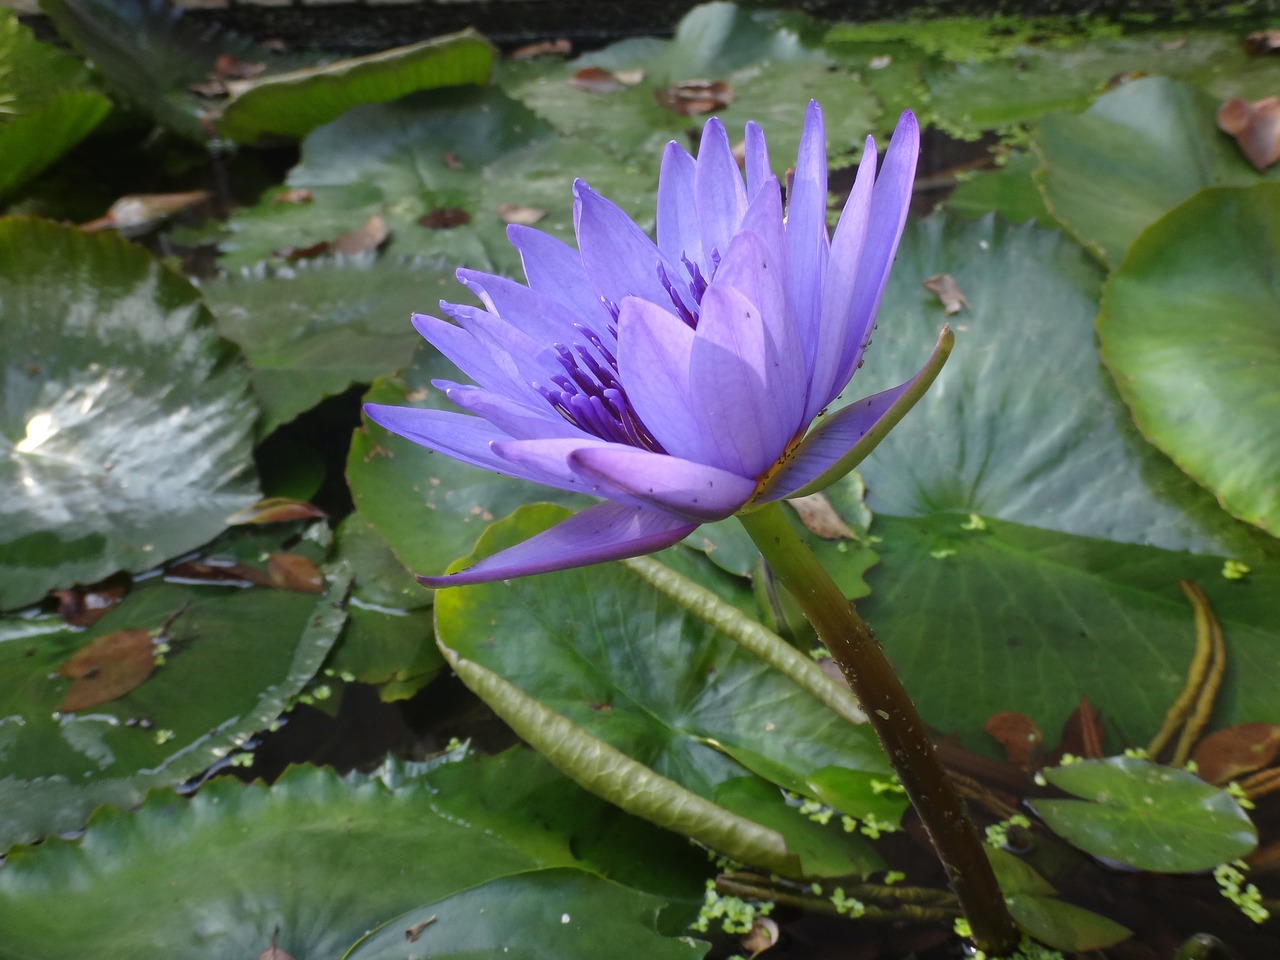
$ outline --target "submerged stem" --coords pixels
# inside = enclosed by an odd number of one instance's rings
[[[738,516],[775,574],[797,600],[819,636],[843,672],[878,735],[942,863],[979,948],[993,956],[1005,956],[1017,950],[1021,934],[1010,915],[979,836],[960,795],[943,768],[919,714],[870,630],[800,537],[778,503]]]

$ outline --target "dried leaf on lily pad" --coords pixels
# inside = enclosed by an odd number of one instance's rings
[[[578,70],[568,81],[571,86],[591,93],[604,94],[614,93],[625,89],[626,85],[612,72],[600,67],[589,66]]]
[[[572,42],[566,38],[559,38],[552,40],[545,40],[521,46],[510,52],[509,58],[513,60],[533,60],[543,56],[568,56],[572,51]]]
[[[460,208],[448,207],[440,207],[430,211],[418,219],[419,225],[430,229],[450,229],[471,223],[471,216],[467,211]]]
[[[389,235],[389,231],[384,220],[374,213],[360,228],[343,234],[330,241],[324,241],[305,247],[292,247],[273,252],[275,255],[291,261],[308,259],[335,254],[342,254],[349,257],[364,253],[373,253],[385,242]]]
[[[952,275],[943,273],[932,276],[922,281],[922,286],[936,296],[942,304],[945,316],[951,316],[959,312],[963,308],[970,305]]]
[[[497,212],[504,223],[516,225],[532,225],[546,217],[548,211],[532,207],[517,204],[503,203],[498,205]]]
[[[1247,35],[1242,42],[1247,53],[1257,56],[1280,53],[1280,29],[1266,29]]]
[[[314,200],[314,194],[312,190],[305,188],[291,188],[278,191],[271,199],[272,205],[289,204],[300,204],[309,203]]]
[[[251,506],[237,512],[226,518],[229,526],[256,524],[266,524],[313,518],[320,519],[327,519],[327,514],[311,503],[284,497],[271,497],[259,501]]]
[[[208,190],[199,190],[179,193],[132,195],[122,197],[114,202],[103,217],[82,224],[81,229],[87,232],[94,232],[113,229],[128,237],[136,237],[151,231],[176,215],[195,210],[208,203],[212,197]]]
[[[1274,96],[1252,102],[1237,98],[1230,99],[1223,104],[1217,115],[1217,127],[1235,138],[1243,154],[1256,169],[1262,171],[1280,159],[1280,97]]]
[[[690,80],[674,84],[669,87],[654,91],[654,97],[658,104],[674,113],[683,116],[695,116],[709,113],[729,106],[734,100],[734,91],[731,85],[722,81]]]
[[[204,557],[181,562],[166,569],[165,580],[175,583],[212,584],[245,587],[254,585],[275,586],[270,577],[256,568],[229,558],[217,557]]]
[[[1043,749],[1043,735],[1035,723],[1023,714],[1011,711],[1006,711],[991,716],[984,725],[984,730],[1005,748],[1008,763],[1023,769],[1038,765]]]
[[[1224,783],[1243,775],[1267,767],[1274,760],[1280,748],[1280,724],[1254,722],[1239,725],[1210,734],[1197,744],[1192,754],[1198,776],[1211,783]]]
[[[103,635],[90,642],[59,667],[58,674],[73,681],[59,709],[63,713],[83,710],[112,701],[130,692],[150,677],[156,668],[154,639],[151,632],[144,629],[127,629]]]
[[[302,593],[322,593],[324,588],[323,576],[317,565],[309,559],[300,555],[287,553],[279,553],[268,556],[268,569],[271,582],[278,587]]]
[[[1054,756],[1055,762],[1066,752],[1078,757],[1098,759],[1103,756],[1103,744],[1105,732],[1102,726],[1100,712],[1082,694],[1079,706],[1064,722],[1059,749]]]
[[[845,539],[856,539],[856,534],[837,512],[826,495],[820,492],[808,496],[795,498],[788,501],[795,510],[801,522],[809,531],[826,540]]]
[[[127,578],[115,577],[91,586],[51,591],[51,594],[59,603],[58,615],[70,626],[85,627],[92,625],[122,599],[127,589]]]

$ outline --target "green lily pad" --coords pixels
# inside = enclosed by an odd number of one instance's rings
[[[113,956],[257,957],[272,945],[296,957],[339,957],[370,930],[416,907],[496,880],[548,866],[573,867],[580,862],[569,852],[571,833],[550,834],[542,823],[506,802],[527,795],[525,785],[509,776],[486,777],[468,786],[456,777],[447,810],[438,805],[433,774],[454,767],[454,762],[406,777],[391,768],[383,774],[395,787],[365,777],[343,782],[331,770],[294,768],[271,787],[219,778],[188,800],[158,791],[132,816],[108,809],[98,812],[82,838],[11,849],[0,877],[0,921],[6,932],[5,950],[29,960],[72,957],[87,952]],[[561,779],[560,798],[569,805],[586,804],[587,819],[596,817],[595,801]],[[573,905],[546,903],[556,920]],[[46,909],[53,891],[66,913]],[[480,761],[458,759],[475,776]],[[648,902],[650,918],[658,905],[637,894],[634,902]],[[501,910],[494,910],[493,924],[502,926]]]
[[[930,725],[945,733],[955,732],[967,748],[994,754],[997,745],[981,731],[986,719],[998,712],[1017,709],[1045,731],[1059,730],[1084,695],[1101,711],[1115,747],[1148,742],[1183,686],[1196,644],[1192,612],[1177,584],[1183,578],[1202,585],[1225,632],[1231,676],[1219,698],[1215,724],[1226,726],[1274,714],[1276,703],[1274,676],[1280,665],[1280,573],[1275,561],[1257,565],[1243,582],[1223,579],[1223,559],[1074,536],[981,518],[979,525],[953,513],[912,520],[878,516],[875,528],[881,560],[869,576],[873,594],[859,604]]]
[[[360,941],[344,956],[344,960],[405,960],[407,939],[435,960],[467,960],[480,956],[499,956],[516,960],[592,960],[612,954],[623,943],[630,954],[656,960],[694,960],[705,955],[709,945],[689,938],[665,938],[654,927],[662,901],[577,870],[558,868],[502,878],[406,913]]]
[[[89,134],[110,111],[110,102],[88,86],[88,70],[80,61],[34,39],[29,29],[18,21],[13,10],[0,10],[0,150],[0,197],[5,196],[56,160]]]
[[[1038,941],[1056,949],[1072,952],[1101,950],[1121,942],[1132,935],[1132,931],[1102,915],[1059,899],[1054,888],[1027,864],[1006,850],[988,848],[988,853],[1010,912],[1019,925]]]
[[[338,555],[355,573],[353,588],[348,600],[348,620],[323,671],[327,677],[376,685],[384,702],[408,698],[428,684],[445,664],[434,642],[434,629],[431,609],[432,591],[424,587],[397,561],[382,537],[357,514],[342,521],[336,533]]]
[[[0,608],[13,608],[38,600],[52,589],[97,581],[119,570],[138,572],[206,542],[225,528],[225,517],[257,499],[251,445],[255,411],[246,374],[229,344],[219,339],[196,291],[141,250],[111,235],[93,235],[38,220],[0,220],[0,393],[4,398],[0,413],[0,484],[9,492],[0,504]]]
[[[277,718],[320,667],[346,619],[339,605],[347,584],[340,576],[325,598],[259,587],[248,589],[147,582],[87,631],[72,630],[55,618],[0,618],[0,733],[0,850],[11,843],[80,828],[100,802],[127,807],[139,802],[150,787],[173,785],[202,772]],[[71,682],[55,673],[72,654],[97,639],[123,630],[159,631],[167,622],[168,652],[148,680],[117,699],[78,713],[58,712]]]
[[[469,30],[394,49],[288,73],[270,74],[236,89],[215,125],[221,135],[236,142],[253,144],[265,139],[298,139],[359,104],[390,101],[416,91],[487,82],[494,58],[494,47],[477,33]]]
[[[443,590],[435,596],[438,640],[448,651],[504,678],[529,697],[665,777],[710,800],[721,783],[753,771],[796,793],[813,795],[806,781],[812,772],[835,765],[889,779],[890,769],[869,725],[851,726],[781,674],[746,652],[714,627],[709,614],[686,608],[625,567],[614,563],[501,583]],[[489,528],[476,549],[479,556],[525,538],[567,515],[562,508],[528,507]],[[861,817],[863,810],[852,806],[842,812]]]
[[[1037,178],[1052,214],[1113,269],[1141,230],[1203,187],[1223,185],[1250,185],[1262,179],[1280,179],[1280,167],[1261,175],[1245,160],[1234,141],[1216,129],[1215,118],[1220,101],[1191,86],[1161,77],[1150,77],[1126,84],[1102,97],[1082,114],[1063,114],[1045,118],[1039,126],[1034,145],[1043,162]]]
[[[1131,757],[1113,757],[1102,760],[1081,761],[1042,772],[1051,784],[1083,800],[1036,800],[1033,808],[1055,832],[1074,845],[1095,856],[1139,869],[1170,873],[1199,872],[1242,857],[1257,847],[1257,830],[1235,800],[1225,791],[1204,782],[1192,773]]]
[[[981,172],[960,183],[947,199],[945,205],[947,210],[966,219],[978,219],[994,211],[1012,223],[1020,223],[1034,219],[1042,227],[1053,228],[1059,226],[1049,212],[1032,176],[1039,167],[1039,159],[1033,155],[1022,151],[1015,151],[1009,155],[1005,164],[995,170]]]
[[[1280,261],[1280,182],[1247,187],[1204,190],[1162,218],[1138,237],[1124,263],[1108,281],[1097,326],[1104,357],[1139,429],[1191,476],[1208,488],[1231,513],[1280,537],[1280,359],[1280,291],[1275,264]]]
[[[877,515],[926,516],[938,513],[978,514],[1073,534],[1251,559],[1259,555],[1258,534],[1221,510],[1216,502],[1140,436],[1098,358],[1093,333],[1101,276],[1092,260],[1058,231],[1045,231],[1032,224],[1014,227],[992,218],[970,223],[935,217],[908,225],[885,294],[874,341],[846,399],[904,381],[915,373],[944,321],[957,329],[957,346],[934,386],[859,468],[867,484],[869,506]],[[936,298],[919,285],[934,274],[952,274],[969,304],[949,319]]]
[[[227,269],[237,269],[289,250],[330,241],[363,225],[371,215],[380,216],[389,230],[388,251],[395,255],[437,258],[478,268],[516,273],[521,268],[518,256],[508,242],[501,208],[505,203],[546,214],[536,225],[564,239],[572,240],[572,181],[579,176],[643,222],[653,220],[657,156],[640,172],[593,143],[558,137],[544,121],[497,89],[453,88],[414,94],[392,103],[360,106],[310,134],[302,144],[302,161],[288,174],[287,187],[310,190],[313,200],[300,204],[277,203],[273,193],[255,207],[239,212],[216,233]],[[438,210],[460,210],[469,221],[452,227],[427,227],[418,221]]]
[[[253,370],[253,386],[264,410],[259,433],[264,436],[329,396],[337,395],[356,383],[371,383],[376,377],[400,369],[422,340],[409,322],[412,312],[433,309],[439,298],[457,290],[451,271],[435,262],[376,260],[369,254],[355,257],[300,262],[293,266],[264,264],[202,285],[206,302],[215,314],[221,334],[241,347]]]

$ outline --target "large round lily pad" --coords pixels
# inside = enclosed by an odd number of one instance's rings
[[[1108,282],[1098,323],[1104,358],[1141,431],[1193,477],[1213,492],[1231,513],[1280,537],[1280,312],[1280,184],[1261,184],[1250,187],[1204,190],[1144,231],[1119,269]]]
[[[141,571],[209,540],[225,528],[225,518],[257,498],[251,446],[255,411],[247,376],[231,346],[218,337],[195,289],[139,249],[114,236],[94,235],[36,220],[0,220],[0,461],[0,580],[0,609],[36,601],[51,589],[96,581],[118,570]]]

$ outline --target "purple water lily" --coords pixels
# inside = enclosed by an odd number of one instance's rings
[[[915,380],[824,415],[861,363],[907,215],[919,143],[918,125],[910,112],[900,119],[877,179],[875,142],[869,137],[856,180],[833,236],[826,229],[827,181],[824,128],[820,106],[809,103],[785,214],[760,127],[746,125],[744,171],[740,171],[721,121],[706,123],[696,160],[673,142],[663,155],[658,192],[656,245],[623,211],[579,180],[574,185],[577,250],[537,230],[513,225],[508,236],[522,257],[527,284],[462,268],[457,276],[481,301],[483,308],[441,303],[451,322],[418,314],[417,330],[475,383],[435,382],[464,413],[368,404],[367,416],[391,431],[440,453],[499,473],[607,499],[558,525],[451,576],[420,578],[430,586],[486,582],[646,554],[677,543],[700,525],[773,500],[821,489],[849,470],[848,453],[878,423]]]

